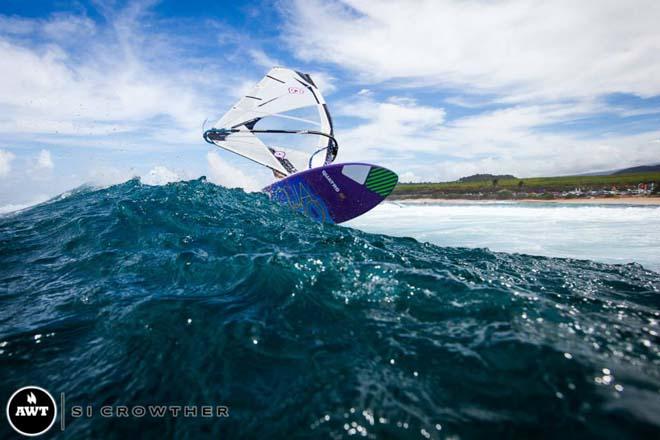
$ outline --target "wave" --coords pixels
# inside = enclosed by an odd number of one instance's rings
[[[660,425],[658,328],[660,276],[636,264],[620,265],[431,245],[409,238],[370,234],[346,227],[319,224],[270,202],[265,195],[222,188],[202,179],[151,187],[136,180],[102,189],[83,188],[65,196],[0,219],[0,371],[3,396],[28,383],[66,394],[69,404],[226,404],[231,412],[226,420],[179,419],[175,420],[82,418],[70,420],[61,437],[124,437],[138,429],[145,438],[209,436],[241,437],[337,437],[355,434],[378,437],[419,438],[494,436],[520,437],[569,435],[592,437],[639,437],[657,434]]]

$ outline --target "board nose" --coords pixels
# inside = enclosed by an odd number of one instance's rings
[[[392,192],[398,181],[398,175],[388,169],[380,167],[372,167],[368,175],[364,184],[367,188],[383,197],[387,197]]]

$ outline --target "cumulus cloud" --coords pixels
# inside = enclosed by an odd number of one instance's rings
[[[609,130],[606,121],[587,130],[570,130],[570,123],[604,115],[610,121],[643,114],[660,114],[659,108],[622,108],[604,98],[613,93],[624,93],[647,97],[660,95],[660,57],[655,55],[660,42],[655,16],[660,15],[660,2],[641,0],[632,7],[613,0],[574,2],[538,2],[533,5],[524,0],[507,0],[491,3],[450,0],[412,2],[401,0],[382,2],[374,0],[299,0],[286,7],[286,39],[295,55],[304,61],[320,60],[351,71],[358,85],[368,85],[347,101],[334,106],[339,115],[360,119],[353,127],[336,133],[342,147],[340,157],[344,160],[378,160],[396,170],[403,170],[405,179],[446,180],[478,172],[505,172],[523,176],[565,174],[656,162],[660,150],[654,142],[660,130],[647,124],[619,132]],[[428,97],[437,94],[438,100],[419,102],[405,98],[376,99],[370,91],[376,88],[381,96],[388,88]],[[447,114],[444,105],[466,108],[457,115]],[[320,13],[325,17],[321,23],[316,19]]]
[[[230,188],[241,188],[247,191],[255,192],[260,190],[262,186],[255,178],[249,176],[241,170],[233,166],[222,158],[216,151],[209,151],[206,157],[209,170],[209,180],[214,183],[220,185]]]
[[[324,96],[328,96],[332,94],[337,88],[335,82],[336,78],[330,74],[326,72],[316,71],[307,72],[312,78],[314,82],[321,91]]]
[[[409,171],[408,171],[401,173],[399,176],[399,182],[406,183],[411,183],[420,182],[421,178],[415,174],[416,173]]]
[[[660,150],[654,140],[658,138],[660,130],[626,135],[586,136],[580,133],[560,132],[541,129],[548,124],[556,124],[577,119],[598,109],[598,103],[522,105],[488,111],[447,121],[443,108],[423,105],[409,99],[393,98],[383,101],[366,98],[337,106],[339,114],[362,118],[360,124],[339,134],[341,160],[361,160],[376,161],[402,173],[401,181],[450,180],[471,174],[488,172],[497,173],[512,173],[522,177],[578,173],[593,170],[613,169],[644,163],[656,163]]]
[[[181,180],[181,177],[175,172],[163,166],[155,166],[145,175],[141,176],[140,181],[145,184],[154,186],[159,185],[163,185]]]
[[[199,127],[205,116],[230,103],[224,90],[235,86],[236,80],[227,68],[208,71],[217,67],[212,59],[201,59],[194,54],[196,48],[177,34],[167,32],[166,24],[155,26],[155,17],[149,13],[144,3],[137,4],[115,11],[101,9],[106,19],[98,23],[82,16],[57,14],[41,19],[0,16],[0,69],[3,73],[3,80],[0,84],[0,133],[5,139],[13,135],[52,135],[84,138],[88,141],[93,135],[104,139],[109,135],[130,135],[131,144],[137,146],[167,143],[195,142],[199,140]]]
[[[506,93],[507,97],[529,95],[548,97],[589,96],[615,92],[625,92],[645,96],[660,95],[660,58],[657,53],[660,36],[657,30],[657,18],[660,14],[660,3],[653,0],[639,0],[632,6],[616,0],[531,2],[524,0],[508,0],[496,2],[471,2],[448,0],[412,2],[408,1],[348,0],[343,1],[297,0],[288,10],[287,42],[300,59],[332,62],[352,70],[371,82],[397,79],[418,84],[465,86]]]
[[[414,151],[437,151],[437,138],[432,135],[442,128],[445,117],[445,111],[441,108],[421,105],[411,98],[391,97],[383,102],[364,97],[359,99],[340,103],[337,107],[337,114],[344,116],[348,116],[360,119],[362,123],[351,129],[345,130],[338,134],[341,144],[348,146],[340,150],[343,160],[354,160],[367,159],[385,153],[392,157],[403,157]]]
[[[51,170],[55,167],[51,155],[50,150],[42,149],[36,157],[35,162],[34,168],[37,170]]]
[[[15,155],[8,151],[0,149],[0,177],[6,176],[10,173],[11,169],[11,162],[15,159]]]

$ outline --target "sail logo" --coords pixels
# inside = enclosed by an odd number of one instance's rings
[[[288,90],[289,94],[297,95],[301,95],[305,93],[304,89],[299,87],[289,87]]]
[[[11,427],[20,434],[26,436],[37,436],[45,433],[51,428],[55,421],[57,414],[57,407],[54,399],[50,393],[42,388],[34,386],[27,386],[20,389],[13,393],[7,404],[6,411],[7,419]]]

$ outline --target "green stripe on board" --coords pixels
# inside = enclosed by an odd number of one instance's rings
[[[381,179],[384,177],[391,177],[397,175],[393,173],[373,173],[375,174],[370,174],[368,179],[367,180],[377,179]]]
[[[367,186],[374,186],[381,185],[385,183],[389,183],[393,184],[396,183],[397,179],[396,177],[387,177],[382,179],[381,179],[371,182],[367,182]]]
[[[371,191],[382,195],[386,195],[390,193],[391,192],[393,188],[385,188],[381,189],[371,189]]]
[[[384,174],[389,174],[391,173],[387,170],[383,169],[377,169],[379,168],[373,169],[373,167],[370,173],[371,175]]]
[[[384,176],[393,174],[387,171],[381,171],[375,170],[377,171],[373,171],[369,174],[368,178],[375,178]]]
[[[396,182],[397,180],[397,176],[395,176],[389,175],[391,176],[380,177],[382,178],[368,180],[365,185],[379,184],[384,182],[388,182],[392,181]]]
[[[388,193],[392,191],[396,184],[394,183],[390,183],[390,184],[373,187],[368,187],[370,190],[379,193],[384,192]]]
[[[372,187],[384,185],[392,185],[396,184],[397,180],[396,178],[389,178],[381,180],[380,180],[376,182],[369,182],[367,183],[367,187]]]
[[[377,191],[386,190],[392,189],[396,184],[395,182],[390,182],[390,183],[374,186],[368,186],[369,189],[373,191]]]
[[[383,168],[372,168],[365,182],[365,186],[370,190],[379,195],[385,197],[390,194],[396,185],[398,177],[395,173]]]
[[[372,168],[370,171],[369,175],[384,174],[389,174],[392,173],[388,170],[381,168]]]
[[[366,181],[367,184],[381,180],[387,178],[398,177],[393,173],[388,171],[385,171],[381,172],[374,172],[370,173]]]

